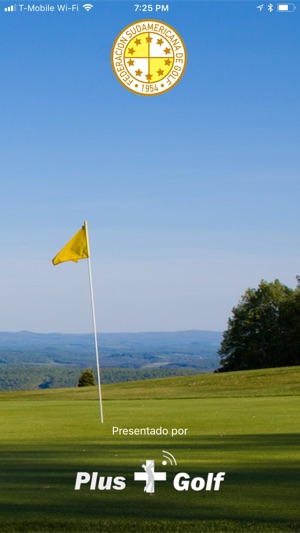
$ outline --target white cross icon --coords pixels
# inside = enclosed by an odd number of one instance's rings
[[[166,472],[155,472],[154,468],[155,464],[154,460],[146,460],[146,462],[143,466],[145,473],[141,472],[134,472],[134,481],[146,481],[144,491],[148,493],[154,493],[155,489],[155,481],[166,481]]]

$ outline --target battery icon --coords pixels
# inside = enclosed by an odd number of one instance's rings
[[[280,12],[294,12],[296,9],[296,5],[293,3],[287,3],[283,4],[277,4],[277,11]]]

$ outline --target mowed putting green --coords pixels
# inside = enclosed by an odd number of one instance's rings
[[[204,375],[122,384],[103,387],[105,423],[100,425],[96,388],[0,393],[1,425],[0,448],[0,533],[29,532],[152,532],[279,532],[300,531],[299,480],[299,387],[300,367],[224,374]],[[179,472],[206,479],[208,473],[227,472],[219,491],[175,491],[172,478]],[[92,490],[85,484],[79,492],[74,490],[77,471],[98,473],[102,476],[122,476],[126,478],[126,488],[122,490]],[[167,471],[167,482],[156,481],[154,495],[144,494],[144,482],[133,480],[135,471],[143,472],[142,465],[148,459],[155,459],[155,471]],[[168,435],[124,435],[120,428],[147,428],[168,430]],[[171,452],[177,460],[177,465],[162,465],[164,449]],[[172,429],[186,431],[186,435],[172,435]]]

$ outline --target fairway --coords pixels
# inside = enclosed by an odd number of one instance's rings
[[[203,375],[108,386],[104,387],[104,424],[100,425],[96,388],[6,393],[1,394],[1,479],[0,483],[1,521],[0,532],[7,532],[150,532],[283,532],[300,531],[299,491],[299,385],[299,367],[216,375]],[[219,491],[176,491],[171,481],[178,472],[188,473],[190,477],[207,477],[208,473],[226,472]],[[74,490],[77,471],[98,473],[102,476],[122,476],[126,478],[126,488],[122,490],[90,490],[87,484],[78,491]],[[155,459],[155,471],[167,471],[167,482],[156,481],[154,495],[144,494],[144,482],[134,482],[134,471],[143,472],[142,465],[148,459]],[[119,434],[121,428],[147,428],[168,429],[168,435],[129,435]],[[178,464],[163,465],[163,449],[173,454]],[[186,436],[172,436],[172,429],[187,429]]]

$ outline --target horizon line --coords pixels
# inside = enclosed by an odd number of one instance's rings
[[[127,334],[149,334],[166,333],[170,334],[175,333],[201,332],[210,333],[224,333],[220,330],[196,329],[181,329],[179,330],[152,330],[144,331],[146,330],[140,331],[112,331],[114,332],[97,331],[97,335],[111,335],[118,334],[116,335]],[[93,335],[93,332],[82,332],[78,333],[72,332],[57,332],[53,331],[49,332],[38,332],[29,330],[25,330],[9,331],[0,331],[0,335],[3,334],[22,334],[48,335]]]

